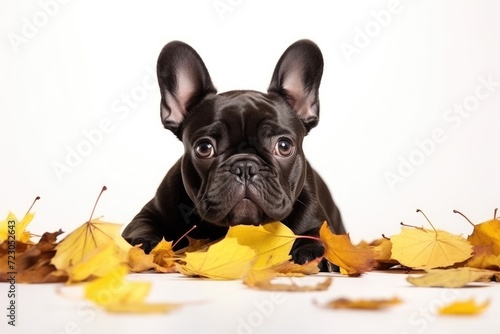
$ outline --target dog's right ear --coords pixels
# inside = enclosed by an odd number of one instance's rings
[[[178,41],[174,41],[167,44],[162,50],[159,56],[157,64],[157,73],[161,94],[161,117],[164,127],[179,136],[179,129],[190,108],[208,94],[215,94],[216,90],[212,82],[209,74],[201,58],[193,48],[182,42]]]

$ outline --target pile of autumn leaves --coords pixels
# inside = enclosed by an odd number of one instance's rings
[[[34,215],[28,212],[20,222],[11,212],[0,225],[0,281],[5,281],[10,277],[7,221],[16,221],[16,254],[15,263],[16,279],[18,283],[86,282],[84,295],[110,312],[163,312],[179,306],[170,304],[149,304],[145,302],[151,286],[148,282],[126,281],[126,273],[150,271],[167,273],[176,272],[189,276],[217,279],[240,279],[251,288],[286,291],[317,291],[327,289],[331,283],[331,277],[314,286],[297,285],[292,282],[286,284],[272,282],[276,276],[300,276],[318,273],[318,264],[320,259],[301,265],[290,262],[290,250],[297,236],[287,227],[278,221],[261,226],[232,226],[225,237],[217,242],[189,238],[189,247],[174,252],[172,242],[163,240],[147,255],[139,246],[131,247],[120,235],[121,225],[104,222],[99,219],[89,220],[58,243],[57,238],[62,232],[44,233],[36,244],[31,241],[31,235],[26,229]],[[404,225],[400,234],[368,243],[352,244],[348,234],[338,235],[332,233],[325,221],[320,230],[319,240],[325,247],[325,258],[340,267],[342,275],[357,276],[374,269],[385,270],[391,268],[420,269],[425,270],[425,274],[419,277],[409,276],[407,281],[418,286],[461,287],[475,281],[500,281],[500,220],[496,218],[496,209],[493,219],[474,226],[473,232],[467,239],[435,228],[429,229]],[[123,287],[113,299],[103,298],[100,292],[119,283]],[[376,308],[398,303],[398,298],[369,304],[366,308]],[[332,307],[343,307],[344,300],[340,300]],[[363,308],[366,303],[358,301],[358,307]],[[475,309],[485,308],[486,304]]]

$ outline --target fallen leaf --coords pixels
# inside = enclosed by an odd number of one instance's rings
[[[407,267],[419,269],[431,269],[435,268],[448,267],[456,263],[462,262],[468,259],[472,256],[472,246],[468,241],[461,237],[444,231],[435,229],[428,220],[433,229],[432,230],[415,227],[402,227],[401,233],[390,238],[392,245],[392,258],[398,261],[403,265]]]
[[[494,218],[485,222],[475,225],[466,217],[460,213],[463,216],[474,226],[474,230],[467,240],[473,245],[492,245],[492,250],[494,255],[500,255],[500,220],[496,216],[496,209],[495,211]],[[453,211],[459,213],[459,212],[455,210]]]
[[[66,274],[58,271],[50,262],[55,253],[56,242],[57,236],[63,233],[61,230],[53,233],[44,233],[37,244],[27,244],[20,241],[16,241],[15,262],[9,256],[9,252],[8,241],[4,241],[0,246],[0,281],[9,281],[11,274],[9,272],[16,271],[16,283],[48,283],[63,282],[67,280]]]
[[[69,278],[68,283],[83,281],[90,278],[101,277],[107,274],[111,269],[127,262],[128,258],[128,254],[118,247],[114,242],[110,241],[102,246],[100,246],[89,252],[78,262],[74,265],[67,267],[66,270]]]
[[[312,286],[298,285],[292,281],[288,284],[280,283],[273,283],[272,280],[279,274],[269,268],[261,270],[257,270],[252,268],[244,278],[243,283],[250,287],[255,288],[262,290],[269,291],[283,291],[296,292],[319,291],[323,291],[327,289],[331,285],[332,281],[331,277],[326,278],[324,281]]]
[[[114,313],[132,313],[136,314],[153,313],[167,313],[174,310],[178,309],[182,306],[181,304],[153,303],[134,303],[131,302],[127,303],[116,303],[108,304],[105,308],[107,312]]]
[[[329,261],[343,269],[348,275],[359,275],[372,269],[375,264],[373,249],[362,247],[357,247],[352,244],[348,234],[338,235],[334,234],[329,228],[328,225],[325,221],[320,229],[320,239],[324,242],[325,248],[325,252],[324,257]]]
[[[225,238],[235,238],[240,245],[247,246],[255,250],[257,257],[254,266],[255,269],[264,269],[287,260],[290,258],[289,254],[296,237],[292,231],[285,225],[280,222],[274,222],[263,225],[256,226],[248,225],[239,225],[230,227],[228,232]]]
[[[463,268],[449,269],[438,269],[428,270],[427,273],[421,276],[411,276],[407,277],[407,281],[416,286],[423,287],[435,287],[456,288],[465,286],[469,283],[478,281],[486,278],[490,278],[496,273],[493,271],[476,269],[461,267]]]
[[[500,271],[500,255],[488,254],[484,255],[475,256],[468,261],[466,265],[471,268],[484,269],[498,271]]]
[[[397,260],[403,265],[407,267],[421,269],[428,269],[451,266],[456,263],[465,261],[472,256],[472,246],[463,238],[459,236],[451,234],[445,231],[402,227],[402,233],[391,237],[392,245],[392,257]]]
[[[11,230],[8,226],[15,226],[15,240],[20,241],[24,243],[30,243],[31,233],[25,230],[34,217],[33,213],[28,212],[20,222],[13,213],[9,211],[9,213],[5,220],[0,223],[0,243],[7,240]]]
[[[362,241],[356,245],[356,247],[363,248],[367,248],[372,250],[374,259],[376,263],[373,270],[386,270],[391,268],[397,265],[400,265],[398,261],[391,258],[392,252],[392,244],[388,238],[382,237],[384,238],[377,239],[369,243],[365,241]]]
[[[378,261],[389,261],[391,260],[392,250],[392,242],[388,239],[382,238],[377,240],[376,240],[369,244],[369,246],[373,247],[374,253],[374,259]]]
[[[175,271],[175,262],[174,260],[175,254],[172,248],[172,242],[168,242],[163,238],[150,252],[153,256],[153,262],[165,270],[157,270],[164,272],[168,270]]]
[[[442,307],[437,310],[438,314],[445,315],[476,315],[483,312],[489,305],[489,300],[488,300],[481,304],[477,304],[473,299],[462,301],[457,301]]]
[[[276,272],[280,276],[299,276],[310,275],[319,273],[319,264],[322,259],[316,259],[301,265],[295,263],[290,261],[285,261],[281,263],[276,264],[269,268],[270,270]]]
[[[101,221],[97,218],[85,223],[65,237],[56,247],[56,254],[51,262],[58,270],[64,270],[79,263],[89,254],[93,252],[100,247],[105,247],[111,242],[115,243],[126,255],[131,247],[120,235],[121,225]]]
[[[185,252],[189,252],[202,251],[208,249],[208,248],[211,244],[216,243],[212,240],[208,239],[195,239],[188,236],[186,236],[186,237],[188,241],[188,246],[178,250],[175,252],[177,255],[187,253]]]
[[[104,276],[86,284],[84,290],[84,296],[109,312],[118,313],[163,313],[179,308],[180,304],[154,303],[144,303],[151,289],[151,283],[147,282],[126,281],[127,268],[124,266],[117,266],[110,271]]]
[[[154,262],[154,255],[150,253],[151,254],[146,254],[142,248],[138,247],[132,247],[129,251],[128,260],[129,270],[133,272],[141,272],[153,269],[157,272],[161,272],[165,273],[172,272],[176,272],[177,270],[174,262],[174,267],[165,268],[159,265]]]
[[[0,244],[4,241],[8,239],[9,235],[12,235],[13,227],[15,232],[15,240],[20,241],[26,244],[30,243],[31,233],[25,230],[29,224],[33,220],[34,214],[30,212],[34,205],[41,197],[37,196],[21,221],[18,221],[15,215],[10,211],[8,215],[4,221],[0,222]]]
[[[394,297],[390,299],[354,299],[341,298],[332,300],[321,306],[326,308],[343,309],[373,310],[377,310],[385,308],[402,303],[402,301],[398,297]]]
[[[149,270],[155,268],[156,265],[153,261],[154,257],[152,254],[146,254],[143,249],[136,245],[129,250],[129,256],[128,260],[129,270],[133,272],[141,272]]]
[[[210,246],[207,251],[193,252],[187,252],[182,260],[185,263],[176,265],[179,272],[188,276],[198,276],[216,279],[239,279],[246,275],[246,274],[255,261],[256,255],[256,251],[250,247],[239,244],[236,238],[225,238],[220,241]]]

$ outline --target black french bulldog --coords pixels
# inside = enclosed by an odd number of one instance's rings
[[[172,131],[184,144],[185,153],[170,170],[159,187],[154,198],[145,205],[123,232],[124,238],[133,245],[141,244],[147,253],[164,237],[168,240],[177,240],[194,225],[198,226],[189,234],[194,238],[209,238],[214,240],[224,236],[229,226],[240,224],[258,225],[280,220],[296,234],[317,236],[322,222],[326,220],[333,231],[340,234],[345,232],[339,211],[334,203],[325,183],[309,165],[302,149],[303,138],[319,122],[319,107],[318,92],[323,70],[323,57],[317,45],[308,40],[300,40],[290,46],[277,62],[267,94],[247,90],[229,91],[218,95],[201,57],[187,44],[177,41],[167,44],[160,53],[157,66],[158,79],[161,92],[161,117],[164,127]],[[297,239],[291,251],[292,260],[301,264],[322,256],[325,250],[319,242],[307,239]],[[323,261],[320,267],[324,272],[331,269],[329,263]]]

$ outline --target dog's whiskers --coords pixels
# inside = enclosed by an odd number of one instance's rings
[[[301,204],[305,207],[307,207],[307,205],[299,199],[296,199],[296,203],[297,202]]]

